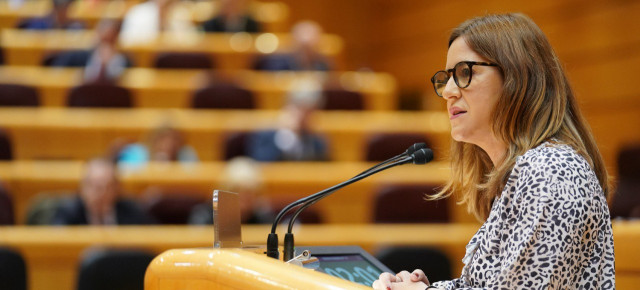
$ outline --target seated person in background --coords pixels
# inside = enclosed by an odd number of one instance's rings
[[[203,23],[202,27],[205,32],[241,32],[256,33],[261,31],[260,24],[247,12],[247,0],[220,0],[220,8],[218,14],[211,19]]]
[[[121,75],[125,68],[131,66],[130,60],[124,55],[118,51],[117,42],[120,26],[119,21],[107,19],[100,22],[96,30],[97,36],[97,42],[93,49],[89,50],[70,51],[57,56],[52,62],[52,66],[73,67],[84,67],[84,82],[97,82],[112,83]]]
[[[275,129],[253,133],[248,138],[247,152],[250,157],[260,161],[324,161],[328,160],[327,144],[324,138],[310,131],[309,124],[309,120],[314,112],[318,107],[322,97],[320,89],[320,85],[316,82],[306,80],[302,80],[297,83],[289,95],[288,103],[283,109],[279,121],[279,127]]]
[[[117,154],[115,160],[119,163],[123,163],[131,165],[143,165],[150,161],[166,162],[167,161],[194,162],[199,160],[196,151],[190,146],[185,144],[182,136],[178,130],[166,125],[155,129],[150,134],[147,145],[136,143],[125,145]]]
[[[174,32],[180,34],[184,33],[195,32],[196,29],[191,20],[190,11],[181,6],[179,2],[175,0],[150,0],[136,5],[130,8],[123,20],[122,29],[119,40],[122,45],[129,45],[144,44],[155,41],[162,31]]]
[[[318,44],[323,32],[321,27],[316,23],[312,21],[302,21],[294,25],[291,32],[292,42],[291,52],[283,54],[275,54],[262,56],[256,65],[256,69],[261,70],[294,70],[299,71],[310,70],[327,71],[331,69],[331,65],[329,61],[318,49]]]
[[[40,30],[55,29],[82,29],[86,27],[82,22],[70,20],[68,17],[68,10],[69,6],[73,0],[52,0],[52,11],[45,16],[36,18],[27,19],[18,24],[17,28],[26,29]]]
[[[136,203],[119,198],[121,190],[117,175],[116,168],[113,163],[105,159],[93,159],[88,162],[80,187],[79,195],[71,200],[63,201],[55,215],[53,223],[57,225],[118,225],[149,224],[153,222],[140,208]]]
[[[257,224],[272,223],[275,217],[270,206],[269,202],[265,197],[260,194],[263,186],[261,174],[259,167],[252,159],[245,157],[236,157],[228,162],[222,177],[222,182],[219,187],[222,190],[233,192],[239,195],[241,218],[242,224]],[[189,220],[190,224],[213,224],[213,211],[211,202],[196,206],[192,211]]]

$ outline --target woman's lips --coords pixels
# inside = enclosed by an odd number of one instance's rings
[[[451,107],[449,110],[450,116],[450,120],[452,120],[459,117],[467,112],[467,111],[460,109],[462,108],[455,107]]]

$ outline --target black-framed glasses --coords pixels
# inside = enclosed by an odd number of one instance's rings
[[[435,73],[431,80],[433,84],[436,94],[441,97],[443,96],[443,92],[450,78],[450,75],[453,75],[454,81],[459,88],[464,88],[468,87],[471,81],[472,77],[472,68],[474,65],[489,66],[498,66],[497,64],[488,62],[463,61],[456,64],[452,69],[446,70],[442,70]]]

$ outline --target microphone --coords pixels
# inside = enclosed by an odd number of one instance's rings
[[[302,210],[339,189],[383,170],[400,165],[409,163],[420,164],[425,164],[433,159],[433,153],[431,149],[425,148],[425,143],[416,143],[410,147],[403,153],[384,161],[344,182],[319,192],[296,201],[286,206],[276,217],[272,225],[272,229],[267,241],[267,256],[277,259],[279,257],[278,248],[278,238],[275,232],[278,224],[284,215],[293,208],[302,204],[305,204],[299,208],[291,219],[288,232],[285,236],[285,261],[293,258],[293,242],[292,227],[295,220]]]
[[[390,158],[378,164],[373,167],[366,170],[355,176],[357,176],[363,174],[364,174],[381,166],[397,160],[402,157],[409,156],[419,149],[426,148],[426,144],[422,142],[420,143],[416,143],[412,145],[402,153],[393,157]]]

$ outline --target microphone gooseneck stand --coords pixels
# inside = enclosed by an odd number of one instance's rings
[[[279,258],[278,245],[278,238],[275,232],[277,226],[284,215],[296,206],[302,205],[296,210],[289,223],[288,231],[285,235],[284,246],[284,262],[292,259],[294,255],[294,240],[292,232],[293,225],[297,217],[303,210],[336,191],[341,188],[377,173],[396,166],[413,162],[415,164],[425,164],[433,159],[433,153],[431,149],[425,148],[425,143],[416,143],[400,155],[395,156],[380,163],[371,168],[364,171],[349,180],[296,201],[288,205],[280,211],[273,223],[271,232],[268,237],[267,244],[267,256],[274,258]]]

